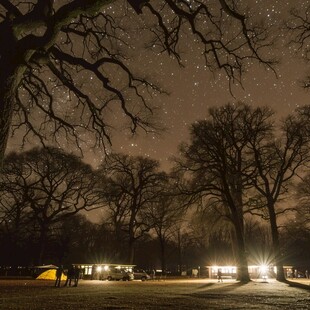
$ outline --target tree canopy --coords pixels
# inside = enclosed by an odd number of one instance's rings
[[[109,116],[111,112],[121,111],[120,118],[126,121],[133,134],[139,128],[148,131],[158,127],[153,118],[154,110],[147,101],[148,93],[161,91],[155,84],[141,76],[135,75],[126,58],[126,51],[130,43],[130,35],[126,34],[127,25],[122,25],[121,20],[117,18],[120,11],[130,17],[130,25],[135,25],[135,14],[140,13],[150,33],[145,44],[160,52],[166,52],[180,61],[179,43],[191,34],[202,45],[202,54],[210,70],[223,69],[230,78],[239,80],[240,76],[248,62],[256,60],[270,66],[272,61],[262,57],[264,48],[268,48],[271,44],[267,28],[253,21],[246,11],[246,1],[242,2],[221,0],[209,3],[194,0],[190,1],[141,1],[77,0],[65,1],[43,0],[20,2],[4,0],[0,2],[0,160],[2,162],[11,128],[23,130],[24,138],[34,135],[43,145],[48,141],[58,142],[63,137],[74,142],[81,148],[83,134],[91,132],[94,146],[104,146],[111,141],[111,124]]]
[[[24,153],[17,154],[13,153],[6,158],[5,167],[0,175],[0,193],[1,197],[0,206],[0,218],[1,222],[15,229],[19,228],[26,224],[30,230],[32,227],[38,234],[39,242],[39,263],[42,263],[47,240],[51,227],[64,219],[69,217],[83,210],[90,210],[97,206],[98,198],[94,190],[95,186],[95,178],[91,168],[76,157],[54,148],[46,148],[40,149],[36,148]]]

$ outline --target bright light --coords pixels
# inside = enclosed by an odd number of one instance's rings
[[[97,272],[101,272],[102,268],[101,266],[98,266],[96,269]]]
[[[109,270],[109,266],[105,265],[104,267],[104,271],[108,271]]]
[[[264,274],[266,274],[268,270],[268,266],[266,265],[262,265],[258,268],[260,268],[260,272]]]

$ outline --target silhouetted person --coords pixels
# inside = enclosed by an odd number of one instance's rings
[[[222,272],[221,269],[218,269],[217,275],[218,281],[219,282],[223,282],[222,276]]]
[[[74,271],[74,286],[77,287],[78,285],[79,280],[80,276],[80,268],[77,266],[75,266]]]
[[[307,269],[305,272],[305,276],[308,280],[309,276],[309,273]]]
[[[74,267],[75,266],[71,265],[68,270],[67,275],[67,279],[64,285],[65,286],[71,286],[72,279],[74,278],[75,270],[74,271]]]
[[[92,267],[91,276],[91,280],[97,280],[97,265],[93,265]]]
[[[60,287],[61,279],[63,271],[63,266],[61,265],[56,271],[56,276],[55,287]]]

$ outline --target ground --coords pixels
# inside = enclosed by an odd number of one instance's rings
[[[203,309],[261,309],[310,309],[310,280],[304,279],[287,284],[271,280],[264,281],[256,280],[246,284],[241,284],[233,280],[225,280],[220,284],[216,280],[202,279],[171,280],[160,279],[149,281],[132,281],[128,282],[118,281],[93,281],[81,280],[78,287],[66,287],[54,288],[54,281],[40,280],[0,280],[0,309],[25,309],[29,310],[36,309],[44,310],[81,309],[157,309],[192,309],[196,310]],[[291,285],[299,285],[302,287],[295,287]]]

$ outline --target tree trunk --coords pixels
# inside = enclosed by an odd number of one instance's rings
[[[277,268],[276,278],[277,280],[282,282],[286,280],[285,277],[283,267],[283,262],[281,254],[280,246],[279,235],[277,224],[277,221],[275,212],[274,203],[272,202],[268,202],[268,209],[270,221],[271,230],[272,238],[273,254],[276,268]]]
[[[166,257],[165,253],[166,248],[165,239],[164,237],[161,237],[159,238],[160,242],[161,258],[161,268],[163,272],[166,270]]]
[[[237,264],[237,279],[238,281],[246,283],[250,281],[250,278],[248,270],[248,265],[246,252],[245,245],[244,235],[243,214],[238,209],[235,205],[231,205],[230,208],[232,216],[234,228],[235,236],[235,249]]]
[[[41,228],[39,242],[38,262],[39,265],[41,265],[44,263],[44,259],[46,246],[47,241],[48,229],[44,224]]]
[[[181,232],[179,228],[177,236],[178,238],[178,256],[179,270],[181,274],[183,270],[183,268],[182,264],[183,265],[182,253],[182,249]]]
[[[134,261],[135,251],[134,247],[135,239],[133,235],[133,233],[130,233],[128,244],[128,251],[127,260],[128,264],[133,264]]]
[[[23,55],[19,54],[18,48],[16,44],[16,39],[13,34],[9,23],[5,22],[1,24],[0,31],[0,169],[2,166],[5,152],[7,145],[12,119],[16,92],[19,85],[21,76],[26,68],[23,63]]]
[[[238,281],[246,283],[250,281],[250,278],[248,270],[248,265],[245,247],[243,232],[239,226],[240,225],[234,225],[235,239],[235,249],[237,264],[237,279]]]
[[[237,280],[245,283],[250,281],[250,278],[248,270],[248,265],[245,245],[244,234],[244,229],[243,206],[243,185],[242,180],[241,173],[237,173],[229,182],[230,186],[226,185],[227,200],[228,206],[230,210],[232,218],[232,222],[234,226],[235,236],[235,249],[237,264]],[[242,161],[240,152],[238,162],[240,165]],[[240,171],[241,167],[238,167],[238,171]]]

